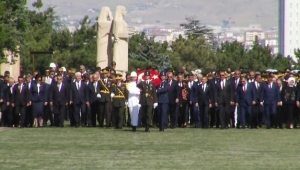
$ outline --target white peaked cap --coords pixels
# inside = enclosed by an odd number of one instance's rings
[[[50,63],[50,66],[48,67],[55,67],[56,69],[56,64],[54,63]]]
[[[131,72],[130,76],[133,77],[137,77],[137,73],[134,71],[132,72]]]
[[[66,68],[64,67],[62,67],[63,71],[66,72]]]

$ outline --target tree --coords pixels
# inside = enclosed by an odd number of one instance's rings
[[[212,29],[208,28],[204,25],[202,25],[200,21],[196,19],[194,18],[196,17],[187,17],[185,18],[187,22],[188,23],[182,23],[179,25],[185,29],[186,29],[186,33],[189,37],[193,39],[205,37],[205,40],[206,38],[208,44],[213,45],[211,46],[216,47],[217,43],[215,37],[215,36]]]
[[[136,67],[144,67],[142,68],[156,67],[160,70],[166,69],[167,68],[172,67],[172,65],[170,61],[170,59],[167,53],[168,43],[166,42],[162,43],[158,43],[154,41],[154,37],[153,37],[149,39],[146,38],[144,33],[134,35],[130,38],[129,43],[129,69],[134,71]]]

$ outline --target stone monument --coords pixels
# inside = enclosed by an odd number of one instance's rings
[[[107,67],[110,63],[112,58],[112,33],[111,35],[112,29],[113,19],[112,14],[109,7],[102,7],[100,14],[98,18],[97,33],[97,66],[103,68]]]
[[[128,70],[128,46],[129,32],[127,23],[123,20],[126,14],[126,8],[123,6],[117,6],[115,16],[113,23],[113,33],[115,40],[114,39],[113,52],[113,59],[116,63],[116,72],[124,75]]]

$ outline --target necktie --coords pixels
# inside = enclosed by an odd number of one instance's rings
[[[243,88],[244,94],[246,91],[246,86],[244,84]]]
[[[169,90],[171,90],[171,80],[169,83]]]
[[[39,84],[37,85],[38,91],[38,95],[40,91],[40,85]]]
[[[22,90],[22,85],[23,84],[19,85],[19,91],[21,94]]]
[[[79,90],[79,82],[75,83],[77,84],[77,90]]]
[[[11,94],[13,94],[12,85],[10,88]]]
[[[94,85],[95,93],[97,92],[97,83],[95,81]]]

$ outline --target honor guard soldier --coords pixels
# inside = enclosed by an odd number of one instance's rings
[[[100,119],[99,117],[100,123],[99,122],[101,128],[102,126],[103,128],[104,116],[106,120],[106,127],[110,127],[111,119],[111,113],[110,109],[111,97],[110,89],[111,83],[110,79],[108,77],[108,70],[106,69],[102,69],[103,79],[100,79],[99,86],[100,84],[100,93],[98,96],[100,99]]]
[[[150,132],[149,127],[151,124],[151,122],[153,115],[152,116],[153,108],[157,108],[157,100],[156,89],[155,85],[150,79],[150,73],[149,71],[145,71],[144,75],[145,79],[145,81],[141,81],[137,86],[138,87],[141,89],[140,99],[140,103],[142,108],[142,112],[143,122],[145,126],[145,132]]]
[[[116,78],[116,82],[112,84],[111,89],[111,94],[113,94],[113,99],[112,103],[115,119],[115,123],[116,129],[122,129],[123,123],[123,118],[125,107],[125,103],[127,103],[128,95],[127,90],[125,86],[126,85],[122,83],[122,75],[117,75]]]
[[[166,72],[164,71],[163,70],[160,74],[162,82],[161,83],[157,90],[158,100],[158,104],[159,122],[159,131],[164,131],[164,128],[167,122],[165,121],[167,118],[169,103],[169,97],[168,93],[169,89],[168,82],[166,79]]]

